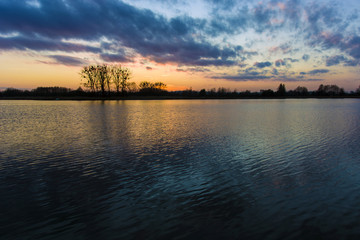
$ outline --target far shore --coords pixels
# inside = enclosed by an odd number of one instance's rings
[[[360,98],[360,96],[297,96],[275,97],[263,97],[259,96],[247,97],[210,97],[188,96],[137,96],[115,97],[87,97],[81,96],[75,97],[77,96],[67,97],[47,97],[37,96],[25,97],[0,97],[0,100],[35,100],[58,101],[107,101],[132,100],[221,100],[230,99],[228,100],[242,99],[246,100],[247,99],[346,99],[353,98],[355,99]]]

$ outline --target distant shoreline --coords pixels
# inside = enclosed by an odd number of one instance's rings
[[[0,99],[15,100],[73,100],[77,101],[86,100],[92,101],[95,100],[161,100],[194,99],[295,99],[350,98],[360,98],[360,86],[356,91],[346,92],[341,88],[336,85],[323,85],[322,83],[316,91],[308,91],[306,87],[299,86],[293,90],[286,91],[285,84],[280,84],[277,91],[273,91],[272,89],[262,90],[259,92],[252,92],[248,90],[239,92],[235,90],[233,91],[221,87],[216,90],[215,88],[208,90],[202,89],[199,91],[190,89],[181,91],[167,91],[164,89],[154,87],[163,83],[159,82],[152,85],[147,81],[147,85],[143,82],[147,87],[142,86],[132,91],[127,91],[127,89],[118,90],[115,92],[101,87],[101,91],[97,89],[90,91],[85,91],[80,87],[75,90],[69,88],[59,87],[39,87],[30,91],[17,89],[13,88],[9,88],[4,91],[0,91]]]
[[[108,101],[131,100],[235,100],[239,99],[240,100],[245,99],[243,100],[254,99],[289,99],[359,99],[360,96],[297,96],[275,97],[232,97],[198,97],[194,96],[190,97],[184,96],[138,96],[116,97],[37,97],[31,96],[33,97],[1,97],[0,100],[24,100],[57,101]]]

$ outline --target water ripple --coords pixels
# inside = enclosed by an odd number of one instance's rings
[[[354,99],[330,100],[299,100],[153,101],[73,102],[0,101],[0,108],[0,160],[0,213],[0,234],[5,239],[176,239],[311,239],[326,238],[346,239],[360,236],[358,227],[360,192],[359,132],[360,102]]]

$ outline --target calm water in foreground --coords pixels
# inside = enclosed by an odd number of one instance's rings
[[[0,101],[0,239],[288,239],[360,239],[360,99],[307,99],[302,100],[173,100],[151,101]]]

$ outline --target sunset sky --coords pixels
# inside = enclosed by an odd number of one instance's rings
[[[285,83],[288,90],[304,85],[310,90],[315,90],[321,84],[336,84],[348,91],[356,89],[360,84],[360,2],[356,0],[313,1],[287,0],[283,1],[227,0],[88,0],[0,0],[0,90],[10,87],[31,89],[40,86],[57,86],[75,88],[79,87],[81,82],[79,72],[82,66],[101,63],[114,64],[120,63],[133,71],[132,81],[161,81],[167,84],[170,90],[192,88],[196,90],[224,87],[241,91],[245,90],[276,89],[280,82]]]

